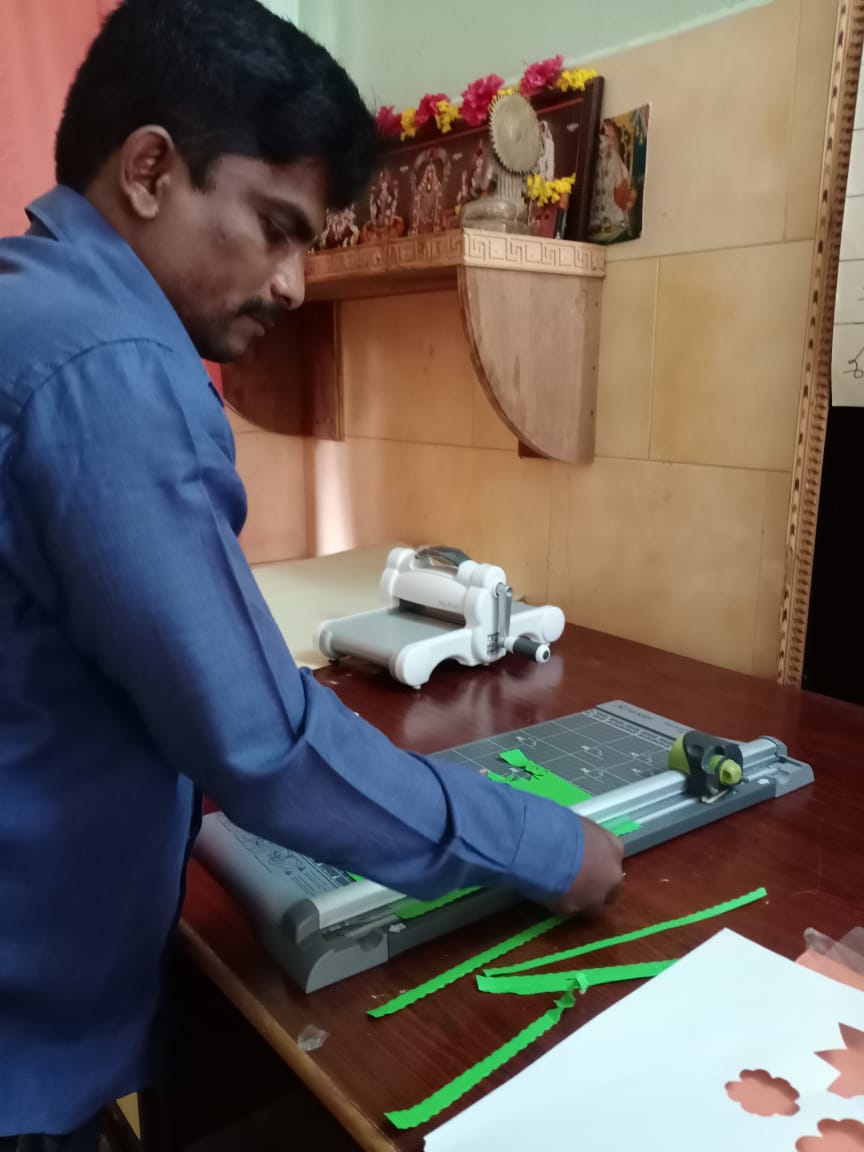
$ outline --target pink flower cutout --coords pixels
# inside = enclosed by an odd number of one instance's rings
[[[379,135],[383,137],[399,135],[401,132],[401,114],[396,112],[392,105],[386,105],[379,108],[376,114],[376,128]]]
[[[422,128],[428,122],[433,119],[438,111],[438,106],[441,101],[450,102],[446,94],[440,93],[436,94],[425,94],[418,105],[415,117],[415,124],[418,129]]]
[[[771,1076],[767,1071],[746,1069],[740,1073],[739,1080],[727,1083],[725,1089],[730,1099],[739,1104],[744,1111],[750,1114],[764,1117],[775,1116],[791,1116],[799,1111],[798,1101],[799,1093],[785,1079]]]
[[[859,1152],[864,1146],[864,1125],[852,1119],[836,1121],[826,1119],[818,1123],[819,1136],[802,1137],[795,1145],[796,1152]]]
[[[491,103],[503,85],[503,78],[495,74],[491,74],[486,77],[475,80],[462,92],[462,103],[459,110],[461,116],[470,126],[480,126],[487,120]]]
[[[562,70],[563,64],[563,56],[559,55],[530,65],[526,70],[520,82],[519,91],[524,97],[529,98],[536,93],[552,85]]]
[[[864,1095],[864,1031],[840,1023],[839,1028],[845,1047],[841,1049],[824,1051],[815,1054],[840,1073],[836,1080],[830,1085],[828,1091],[845,1098]]]

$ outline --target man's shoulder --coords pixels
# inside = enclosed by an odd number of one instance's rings
[[[41,330],[48,339],[42,342],[46,354],[61,337],[64,346],[74,341],[80,347],[124,335],[151,336],[154,325],[149,322],[148,311],[128,288],[115,277],[110,279],[83,247],[59,243],[52,239],[29,236],[0,240],[0,296],[4,315],[11,321],[0,334],[4,354],[14,352],[24,331]]]
[[[137,307],[135,297],[120,290],[112,294],[95,274],[86,253],[46,238],[29,237],[0,240],[0,309],[6,321],[0,330],[0,392],[11,409],[23,407],[40,384],[59,373],[74,372],[76,363],[83,364],[95,354],[103,358],[133,356],[136,345],[162,349],[165,355],[171,354],[156,325],[150,322],[145,308]]]

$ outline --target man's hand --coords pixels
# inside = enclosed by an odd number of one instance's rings
[[[589,819],[581,818],[584,838],[584,852],[582,865],[569,890],[551,908],[560,915],[568,915],[576,912],[596,913],[615,898],[623,881],[623,846],[621,840]]]

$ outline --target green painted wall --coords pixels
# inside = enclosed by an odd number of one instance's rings
[[[349,70],[366,98],[374,104],[391,103],[400,108],[415,103],[427,91],[443,91],[456,101],[467,83],[494,70],[508,81],[519,77],[527,64],[561,52],[569,65],[593,61],[613,51],[653,40],[769,2],[765,0],[546,0],[536,5],[500,0],[360,0],[266,0],[271,7],[294,19],[333,53]]]
[[[299,23],[300,0],[260,0],[264,5],[282,17],[290,20],[295,23]]]

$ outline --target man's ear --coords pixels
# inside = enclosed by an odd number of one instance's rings
[[[144,220],[153,220],[158,214],[165,194],[175,172],[179,158],[170,134],[160,126],[148,125],[136,129],[125,141],[120,151],[120,178],[122,194],[133,214]]]

